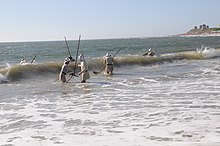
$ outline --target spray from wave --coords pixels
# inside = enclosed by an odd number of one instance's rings
[[[8,83],[9,81],[7,78],[7,76],[0,74],[0,84],[4,83]]]
[[[8,66],[4,69],[6,71],[5,74],[2,74],[0,71],[0,84],[4,83],[8,83],[9,82],[8,77],[8,75],[10,71],[11,66],[8,62],[6,65]]]
[[[202,44],[201,48],[197,48],[197,52],[203,55],[205,59],[206,58],[210,58],[219,57],[220,55],[220,53],[219,49],[215,49],[211,47],[207,46],[203,46]]]

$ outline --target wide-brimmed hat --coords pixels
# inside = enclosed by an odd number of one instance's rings
[[[70,62],[71,60],[69,58],[65,58],[64,63],[66,64]]]
[[[75,61],[76,60],[71,57],[73,56],[68,56],[68,59],[72,62],[73,62]]]
[[[86,60],[84,59],[84,55],[82,54],[79,55],[79,60],[82,61]]]
[[[111,53],[107,52],[106,55],[106,57],[110,57],[111,55]]]

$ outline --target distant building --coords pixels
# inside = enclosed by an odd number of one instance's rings
[[[201,26],[201,30],[202,30],[206,29],[206,25],[204,24],[202,25]]]
[[[202,30],[209,29],[209,26],[205,24],[201,25],[200,24],[199,29]],[[195,27],[194,28],[195,30]]]

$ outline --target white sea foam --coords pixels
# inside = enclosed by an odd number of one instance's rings
[[[5,83],[9,82],[9,79],[8,81],[7,76],[0,74],[0,83]]]
[[[7,64],[6,62],[7,68],[6,67],[7,71],[5,74],[1,74],[0,72],[0,84],[3,83],[8,83],[9,82],[8,78],[8,74],[10,70],[11,66],[8,62]]]
[[[198,60],[194,61],[185,60],[180,62],[164,64],[156,67],[152,66],[137,67],[132,70],[129,67],[115,70],[115,74],[111,77],[107,77],[103,75],[93,76],[84,84],[79,83],[79,78],[72,79],[70,83],[64,84],[59,83],[53,84],[49,81],[54,81],[55,76],[42,76],[29,79],[24,81],[1,85],[0,100],[0,145],[28,146],[30,145],[37,146],[41,145],[56,146],[54,145],[67,146],[71,145],[84,146],[92,145],[99,146],[110,146],[114,145],[125,146],[142,146],[146,145],[157,146],[165,145],[176,146],[202,146],[206,145],[215,146],[220,144],[219,138],[220,134],[219,117],[220,101],[219,97],[220,93],[219,60],[217,58],[209,60]]]
[[[197,52],[200,53],[202,53],[205,58],[209,58],[218,57],[220,56],[220,50],[218,49],[213,48],[206,46],[208,47],[202,46],[201,48],[197,48]]]

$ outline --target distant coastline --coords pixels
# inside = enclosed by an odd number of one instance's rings
[[[201,25],[199,27],[195,26],[194,28],[189,31],[185,33],[176,35],[177,36],[189,37],[193,37],[196,36],[194,37],[202,36],[200,37],[213,36],[220,36],[220,24],[219,27],[215,27],[211,28],[207,25],[205,24]]]

